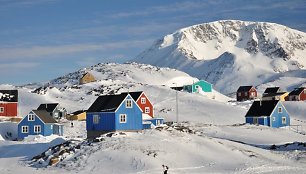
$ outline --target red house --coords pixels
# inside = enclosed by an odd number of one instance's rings
[[[289,94],[286,99],[290,101],[302,101],[306,100],[306,88],[304,87],[299,87],[301,88],[296,88],[291,92]]]
[[[136,102],[141,109],[142,111],[142,113],[146,114],[152,117],[153,119],[154,115],[154,110],[153,105],[149,99],[145,94],[143,91],[138,91],[140,92],[129,92],[129,93]]]
[[[257,90],[252,86],[240,86],[236,93],[237,101],[242,101],[254,99],[257,97]]]
[[[18,90],[0,90],[0,116],[9,117],[13,117],[17,116],[18,97]]]

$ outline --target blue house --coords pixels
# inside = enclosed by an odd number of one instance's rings
[[[271,100],[267,101],[254,101],[252,105],[245,116],[246,119],[246,123],[264,125],[276,128],[290,125],[290,118],[289,114],[284,106],[281,101],[275,100]]]
[[[23,139],[29,135],[39,135],[48,136],[54,134],[62,136],[63,134],[63,125],[57,123],[55,119],[46,111],[42,110],[40,111],[36,110],[32,110],[31,112],[18,123],[18,139]]]
[[[86,114],[86,120],[87,138],[91,139],[99,136],[104,133],[116,131],[137,131],[143,129],[142,118],[142,111],[130,94],[126,93],[123,93],[119,95],[111,95],[99,96],[92,105],[91,105]]]
[[[206,92],[212,92],[212,84],[208,83],[208,82],[203,80],[199,80],[199,81],[194,83],[190,85],[187,85],[183,86],[183,90],[188,92],[190,93],[201,92],[199,91],[201,87],[201,91]]]

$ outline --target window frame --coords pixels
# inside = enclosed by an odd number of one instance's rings
[[[21,133],[29,133],[29,126],[21,126]],[[25,130],[27,131],[24,131]]]
[[[282,107],[278,107],[278,113],[282,113]]]
[[[141,104],[146,104],[146,98],[145,97],[141,97]]]
[[[132,99],[126,99],[125,104],[127,109],[128,108],[133,108],[133,104]],[[129,104],[130,102],[130,106]]]
[[[93,115],[93,124],[99,124],[100,120],[100,119],[99,115],[95,115],[97,114]]]
[[[28,121],[35,121],[35,114],[28,114]],[[31,118],[33,119],[30,119]]]
[[[241,97],[241,92],[238,92],[238,96]]]
[[[0,107],[0,113],[4,113],[4,107]]]
[[[41,133],[41,125],[34,125],[34,133]]]
[[[119,123],[127,123],[127,114],[120,114],[119,117]]]
[[[287,124],[287,119],[284,115],[282,118],[282,124]]]
[[[146,115],[148,113],[150,113],[150,107],[145,107],[145,111]]]

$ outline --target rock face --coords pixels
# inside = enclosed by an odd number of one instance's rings
[[[164,66],[179,69],[199,78],[206,80],[214,84],[217,90],[224,92],[233,92],[239,85],[258,85],[272,78],[276,74],[286,72],[292,70],[301,70],[306,68],[306,33],[295,30],[279,24],[262,22],[251,22],[231,20],[226,20],[196,25],[181,29],[160,39],[155,42],[152,47],[143,52],[133,60],[138,62],[151,64],[157,66]],[[230,85],[230,83],[236,83],[236,85]]]

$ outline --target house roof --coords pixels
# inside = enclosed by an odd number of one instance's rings
[[[279,92],[275,93],[268,93],[263,95],[263,97],[268,97],[279,96],[283,96],[281,95],[288,93],[286,92]]]
[[[60,104],[58,103],[46,103],[44,104],[40,104],[40,106],[36,109],[39,110],[44,110],[48,112],[53,112],[54,110],[57,106],[58,105]]]
[[[238,92],[243,92],[250,91],[250,89],[254,86],[240,86],[237,91]]]
[[[34,113],[45,123],[57,123],[57,122],[47,111],[43,110],[33,110]]]
[[[143,92],[144,91],[140,91],[136,92],[125,92],[121,94],[130,94],[132,98],[133,98],[136,102],[139,97],[140,97]]]
[[[306,88],[304,87],[299,87],[301,88],[296,88],[292,91],[288,94],[290,95],[300,95]]]
[[[87,111],[88,112],[113,112],[119,107],[122,102],[126,97],[129,94],[127,93],[121,93],[123,94],[115,95],[109,95],[99,96],[95,101],[90,107]]]
[[[252,116],[258,117],[263,116],[270,116],[272,113],[274,109],[279,101],[277,100],[270,100],[268,101],[254,101],[252,105],[245,116],[245,117]]]
[[[0,90],[0,101],[7,102],[18,102],[18,90]]]
[[[267,89],[263,92],[266,93],[277,93],[280,89],[280,87],[270,87],[266,88]]]

